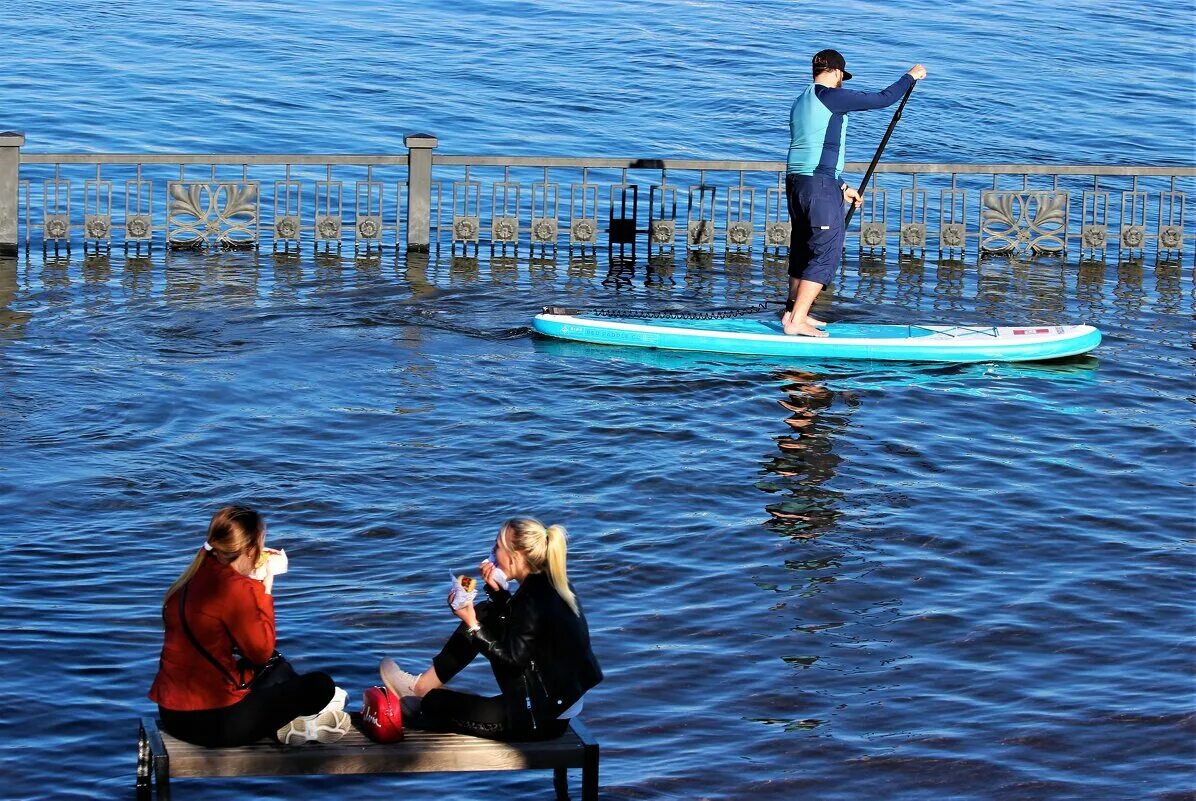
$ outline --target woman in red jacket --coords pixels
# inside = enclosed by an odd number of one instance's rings
[[[313,740],[332,743],[349,731],[349,715],[331,704],[336,689],[330,676],[320,672],[298,675],[285,662],[273,669],[281,671],[282,680],[263,687],[248,687],[258,667],[267,663],[275,652],[275,625],[271,573],[261,581],[250,577],[262,554],[266,528],[259,513],[245,507],[231,506],[219,510],[211,520],[206,543],[188,568],[168,590],[163,605],[165,635],[158,672],[148,696],[158,704],[163,729],[181,740],[209,747],[245,745],[272,734],[288,745]]]

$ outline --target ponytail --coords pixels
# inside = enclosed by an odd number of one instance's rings
[[[210,551],[211,555],[223,564],[230,564],[244,553],[252,552],[256,560],[260,554],[265,531],[264,521],[256,511],[244,506],[227,506],[216,512],[210,523],[206,542],[183,573],[169,588],[163,600],[163,608],[173,594],[187,584],[198,570]]]
[[[559,525],[551,525],[545,529],[547,544],[547,556],[546,565],[549,578],[555,590],[577,616],[579,611],[575,595],[569,585],[566,570],[567,548],[567,534],[565,528]]]
[[[546,527],[537,519],[520,517],[506,520],[500,528],[500,536],[509,535],[513,549],[523,554],[533,572],[546,572],[553,587],[575,615],[580,615],[577,600],[568,582],[566,569],[567,553],[567,534],[564,526],[556,525]]]

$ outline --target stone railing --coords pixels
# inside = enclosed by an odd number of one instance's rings
[[[790,231],[784,193],[784,162],[725,160],[436,155],[437,138],[427,135],[407,136],[406,152],[394,154],[130,154],[26,152],[22,134],[0,133],[0,249],[13,253],[20,243],[58,249],[79,241],[86,247],[208,247],[339,248],[350,241],[356,249],[404,248],[408,250],[489,248],[611,248],[620,250],[784,250]],[[1141,256],[1150,251],[1176,259],[1193,239],[1185,199],[1196,187],[1196,166],[1156,166],[882,163],[848,234],[861,251],[883,251],[1038,255]],[[864,164],[847,164],[848,176],[860,174]]]

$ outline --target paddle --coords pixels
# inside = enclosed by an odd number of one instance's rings
[[[863,199],[866,187],[876,167],[906,104],[917,82],[916,79],[906,91],[891,121],[865,174],[858,190],[859,196]],[[852,202],[845,218],[845,229],[850,223],[855,211],[856,207]]]

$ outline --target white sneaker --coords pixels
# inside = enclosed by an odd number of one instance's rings
[[[335,687],[334,694],[332,698],[326,706],[320,712],[343,711],[348,697],[347,691],[339,687]]]
[[[401,699],[415,696],[415,687],[418,677],[404,671],[400,669],[393,659],[386,657],[380,664],[380,675],[383,682],[390,691],[394,693]]]
[[[285,745],[299,745],[311,742],[329,743],[336,742],[351,730],[351,717],[342,710],[324,711],[316,715],[298,717],[277,731],[276,736],[279,742]]]

